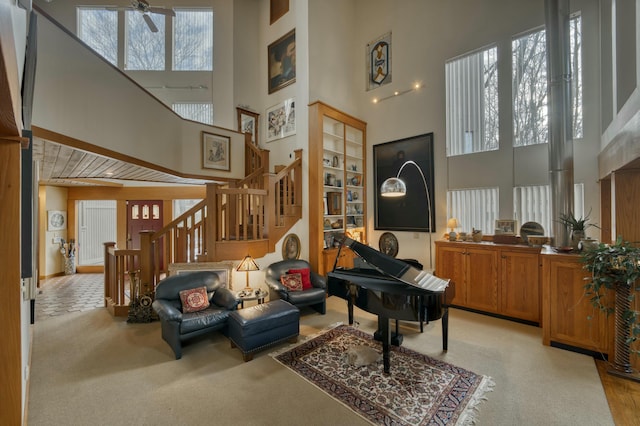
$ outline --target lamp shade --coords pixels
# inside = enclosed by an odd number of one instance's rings
[[[240,263],[236,269],[238,271],[255,271],[259,270],[259,267],[253,258],[249,255],[248,255],[244,257],[244,258]]]
[[[449,218],[447,222],[447,227],[451,229],[452,232],[454,228],[458,228],[460,226],[458,220],[455,218]]]
[[[384,197],[401,197],[407,194],[406,184],[402,180],[398,178],[393,177],[385,180],[382,184],[380,188],[380,195]]]

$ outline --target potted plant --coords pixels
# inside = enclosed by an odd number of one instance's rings
[[[559,220],[560,224],[561,223],[570,230],[571,245],[574,249],[578,249],[578,245],[580,241],[586,237],[586,230],[590,227],[600,228],[597,225],[589,222],[589,218],[591,211],[584,217],[576,218],[573,212],[571,211],[567,214],[561,214]]]
[[[640,354],[640,350],[634,350],[630,347],[640,336],[640,325],[639,312],[631,307],[636,294],[640,289],[640,248],[618,238],[615,244],[609,245],[603,243],[584,251],[581,258],[585,269],[591,272],[591,276],[585,287],[586,293],[594,307],[609,314],[615,313],[615,354],[613,368],[611,373],[636,380],[640,379],[634,372],[630,363],[630,352]],[[615,296],[615,302],[613,307],[605,301],[611,290]]]

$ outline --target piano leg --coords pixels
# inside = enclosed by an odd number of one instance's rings
[[[382,345],[383,349],[383,359],[384,373],[389,374],[390,372],[390,347],[391,341],[389,322],[389,318],[378,316],[378,328],[381,334]]]
[[[442,326],[443,346],[443,351],[447,351],[448,349],[448,316],[449,312],[448,310],[448,306],[443,307],[443,311],[444,309],[443,315],[441,320],[442,322]]]

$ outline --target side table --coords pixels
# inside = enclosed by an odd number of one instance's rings
[[[265,299],[268,294],[268,292],[263,291],[259,292],[255,291],[247,294],[246,290],[243,290],[236,293],[236,298],[240,300],[240,309],[244,308],[244,301],[250,301],[257,300],[258,304],[261,304],[265,302]]]

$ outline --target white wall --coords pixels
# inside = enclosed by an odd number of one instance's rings
[[[243,162],[236,163],[230,172],[202,170],[201,130],[231,137],[232,158],[243,158],[244,136],[237,132],[185,121],[101,58],[47,20],[43,18],[39,20],[38,59],[34,100],[33,125],[141,160],[185,174],[234,178],[244,177]]]
[[[497,42],[499,59],[504,61],[500,69],[500,91],[501,124],[511,121],[510,43],[513,36],[544,25],[544,2],[540,1],[478,0],[456,0],[444,2],[369,0],[356,0],[355,27],[357,31],[352,56],[359,59],[350,84],[357,88],[358,109],[355,113],[368,122],[368,146],[433,131],[435,140],[436,228],[434,239],[441,238],[446,229],[446,189],[473,188],[484,186],[497,186],[500,190],[500,217],[512,218],[512,189],[514,185],[543,184],[548,182],[547,145],[515,150],[511,147],[512,141],[509,126],[501,126],[500,149],[494,152],[447,158],[445,154],[445,62],[449,59]],[[571,3],[573,10],[583,8],[585,115],[585,138],[575,142],[575,182],[585,182],[585,209],[593,208],[592,219],[597,223],[599,219],[599,200],[596,157],[599,150],[599,116],[598,9],[594,2],[576,1]],[[363,53],[365,44],[392,30],[392,83],[369,92],[364,91],[366,64]],[[395,232],[399,240],[399,257],[412,257],[428,263],[427,238],[425,233]],[[369,243],[376,248],[381,232],[373,230],[375,188],[369,187]],[[370,100],[410,88],[415,81],[426,85],[417,92],[410,93],[375,104]],[[372,150],[368,150],[368,182],[373,182]],[[325,32],[332,33],[331,22],[325,22]]]

